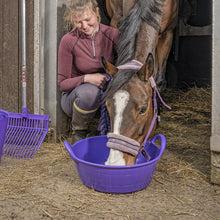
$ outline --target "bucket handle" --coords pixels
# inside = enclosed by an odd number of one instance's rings
[[[74,160],[78,160],[77,159],[75,155],[72,150],[71,146],[68,141],[65,141],[63,142],[66,149],[70,155]]]
[[[156,134],[150,141],[153,143],[158,139],[160,138],[161,140],[160,152],[158,156],[158,158],[160,158],[164,151],[166,146],[166,139],[164,135],[160,134]]]

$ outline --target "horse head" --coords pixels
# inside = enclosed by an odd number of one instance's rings
[[[135,142],[140,148],[150,126],[153,116],[153,91],[149,80],[154,71],[154,62],[153,55],[149,54],[145,62],[139,70],[116,67],[108,62],[103,57],[103,63],[106,73],[110,75],[112,79],[110,84],[104,94],[106,99],[106,104],[110,118],[111,128],[111,133],[113,136],[120,137],[119,143],[129,140],[129,145]],[[137,154],[133,154],[131,149],[126,152],[122,148],[114,149],[114,145],[121,145],[111,143],[110,148],[111,146],[109,157],[105,164],[110,165],[134,165]],[[151,133],[153,133],[155,128],[155,124],[154,128]]]

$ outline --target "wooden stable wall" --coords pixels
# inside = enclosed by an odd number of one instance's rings
[[[2,109],[11,112],[21,112],[22,103],[21,76],[21,61],[22,63],[21,54],[21,13],[20,6],[21,4],[19,0],[0,0],[0,64],[0,109]],[[27,69],[27,104],[29,112],[33,112],[33,64],[34,46],[33,41],[34,15],[33,10],[34,0],[26,0],[26,35]]]

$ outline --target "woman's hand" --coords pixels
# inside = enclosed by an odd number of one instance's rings
[[[98,87],[102,89],[108,80],[108,79],[105,75],[98,73],[94,73],[96,74],[86,74],[84,78],[84,83],[90,83],[97,86]]]

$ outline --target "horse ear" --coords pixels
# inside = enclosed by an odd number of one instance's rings
[[[154,59],[152,54],[150,52],[144,64],[141,68],[137,73],[137,74],[140,79],[140,80],[145,81],[146,81],[153,75],[154,69]]]
[[[113,77],[118,70],[117,67],[114,66],[114,65],[107,61],[106,60],[103,56],[102,58],[102,62],[106,72],[112,79]]]

